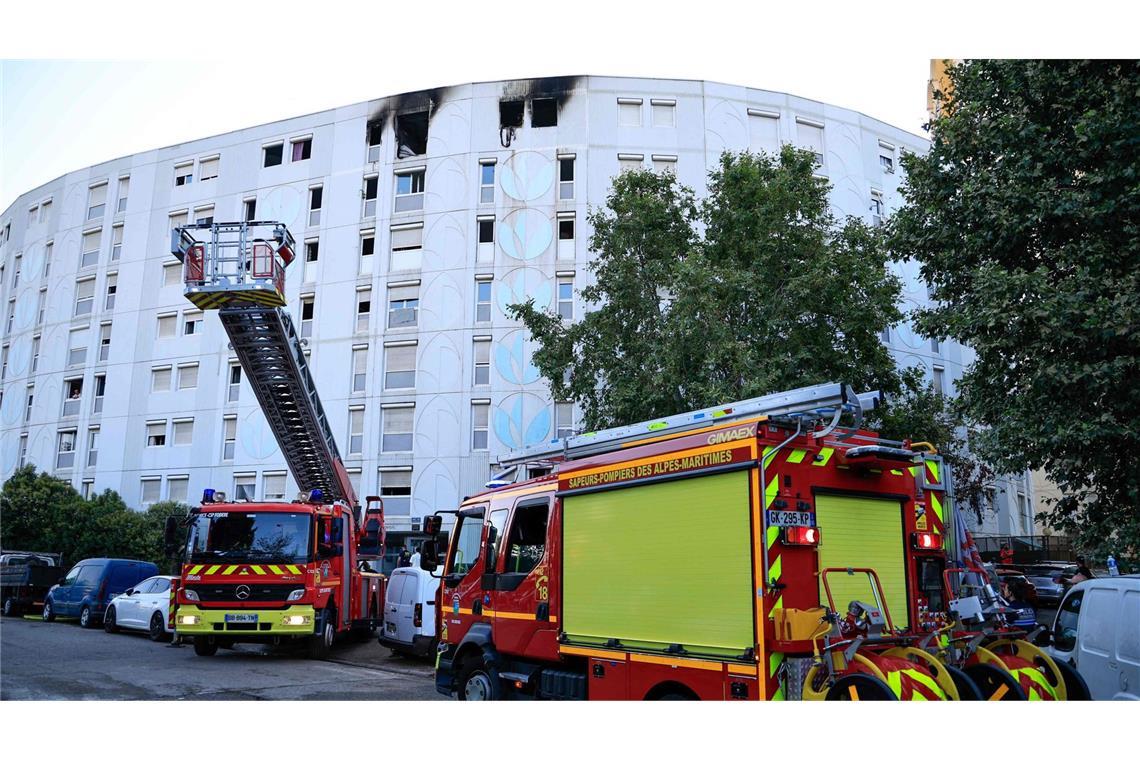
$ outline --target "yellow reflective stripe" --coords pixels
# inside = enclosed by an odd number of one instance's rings
[[[1025,675],[1054,699],[1056,699],[1056,692],[1053,687],[1039,670],[1033,667],[1028,667],[1012,671],[1015,676]],[[1043,698],[1033,689],[1029,689],[1027,695],[1030,700],[1040,700]]]
[[[941,698],[945,700],[946,694],[935,679],[917,669],[913,669],[905,672],[913,680],[918,681],[924,685]],[[921,698],[925,701],[925,696]]]
[[[230,565],[221,573],[225,576],[231,575],[237,570],[239,566],[235,565]]]
[[[784,662],[785,656],[783,653],[775,652],[769,656],[769,673],[770,677],[774,678],[780,666]]]
[[[781,594],[776,600],[772,607],[772,610],[769,612],[768,619],[772,620],[775,618],[775,614],[777,610],[783,608],[783,599]]]
[[[826,466],[834,453],[834,450],[830,448],[823,448],[819,453],[822,457],[822,459],[813,462],[813,466]]]
[[[787,458],[788,463],[797,464],[803,461],[803,460],[808,451],[801,449],[793,449]]]
[[[893,475],[901,476],[904,474],[902,470],[894,469],[893,469],[889,472]]]
[[[219,565],[215,565],[208,568],[205,572],[206,575],[212,575],[216,573],[223,567]]]
[[[188,574],[192,575],[196,575],[200,573],[204,566],[202,565],[196,565],[190,569]]]
[[[288,565],[287,568],[291,574],[300,574],[301,570],[295,565]]]
[[[766,548],[770,550],[779,536],[780,530],[779,526],[769,526],[766,530]]]
[[[769,583],[776,583],[780,577],[782,568],[782,555],[777,557],[771,565],[769,569]]]
[[[769,484],[767,484],[765,490],[765,503],[764,508],[768,510],[778,493],[778,476],[774,476]]]
[[[271,572],[276,575],[281,575],[285,573],[281,570],[278,566],[274,565],[269,565],[268,567]]]
[[[940,523],[943,523],[943,509],[940,501],[935,493],[931,492],[929,496],[930,503],[933,510]]]
[[[255,565],[251,565],[250,568],[255,574],[260,575],[266,575],[266,571],[260,566]]]
[[[938,462],[931,460],[927,460],[926,463],[928,469],[932,477],[933,482],[940,482],[940,470]]]

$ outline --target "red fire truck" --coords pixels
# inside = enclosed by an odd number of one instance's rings
[[[236,642],[306,641],[311,655],[324,656],[338,634],[351,630],[372,631],[381,625],[385,576],[369,571],[368,561],[382,558],[385,538],[382,501],[369,496],[363,515],[313,383],[302,344],[284,307],[284,269],[294,258],[294,240],[284,224],[252,221],[232,223],[204,223],[174,229],[171,250],[182,262],[187,298],[201,309],[217,309],[232,346],[302,494],[293,502],[240,502],[214,489],[206,489],[201,505],[191,508],[175,616],[176,633],[192,639],[196,653],[207,657]],[[168,546],[178,525],[167,522]]]
[[[885,443],[857,426],[879,394],[858,395],[842,384],[827,384],[540,445],[502,461],[514,467],[497,478],[500,486],[466,499],[455,512],[449,546],[427,544],[424,566],[442,563],[437,691],[469,700],[512,698],[597,699],[977,699],[966,674],[923,649],[922,642],[949,626],[942,582],[945,565],[941,461],[922,445]],[[427,520],[430,533],[441,530],[442,513]],[[856,429],[838,427],[843,414],[851,415]]]

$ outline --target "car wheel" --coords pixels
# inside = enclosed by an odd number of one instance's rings
[[[501,690],[497,670],[492,666],[485,664],[481,655],[470,656],[465,660],[459,676],[458,691],[458,698],[462,701],[492,701],[501,699]]]
[[[149,637],[153,642],[166,641],[169,637],[165,629],[165,622],[161,613],[157,611],[152,614],[149,624]]]
[[[84,606],[80,612],[79,619],[79,623],[82,628],[90,628],[94,626],[93,614],[88,606]]]
[[[194,641],[194,650],[196,655],[206,657],[212,656],[216,654],[218,647],[217,642],[210,637],[195,636]]]
[[[55,620],[55,616],[53,604],[50,600],[46,600],[42,612],[42,619],[46,622],[51,622]]]
[[[335,620],[335,610],[330,607],[323,610],[317,630],[309,641],[307,651],[308,656],[313,659],[324,659],[328,657],[336,635]]]
[[[116,622],[116,612],[114,606],[109,606],[104,617],[104,630],[108,633],[116,633],[119,629]]]
[[[4,600],[2,612],[4,616],[13,616],[17,611],[16,604],[13,598],[10,597]]]

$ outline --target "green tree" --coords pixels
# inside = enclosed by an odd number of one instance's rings
[[[5,549],[50,552],[60,552],[59,541],[64,531],[56,529],[61,515],[69,512],[83,500],[78,492],[67,482],[44,473],[37,473],[34,466],[29,464],[18,469],[6,480],[0,493],[0,543]]]
[[[1042,516],[1046,522],[1079,538],[1087,546],[1135,555],[1140,549],[1140,288],[1140,64],[1135,61],[979,61],[951,68],[952,95],[942,95],[942,115],[931,123],[932,145],[927,155],[903,158],[908,178],[903,193],[906,204],[892,219],[892,246],[897,256],[917,258],[926,281],[934,287],[937,304],[918,313],[917,326],[927,336],[951,337],[974,348],[977,358],[958,386],[963,412],[981,426],[971,443],[1003,472],[1042,468],[1063,493],[1053,512]]]

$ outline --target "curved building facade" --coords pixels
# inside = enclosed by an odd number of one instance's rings
[[[785,94],[708,82],[628,78],[568,77],[469,84],[397,95],[128,156],[76,171],[24,194],[0,216],[0,307],[3,311],[0,473],[6,478],[23,462],[53,473],[88,494],[112,487],[136,508],[163,499],[195,501],[202,488],[223,489],[240,498],[290,498],[296,487],[216,318],[197,311],[183,297],[176,260],[168,253],[171,227],[207,218],[277,220],[287,223],[303,253],[288,271],[287,294],[294,320],[307,339],[317,385],[358,494],[383,494],[394,532],[416,531],[421,517],[482,487],[498,454],[575,428],[574,408],[554,402],[530,359],[534,346],[504,308],[528,297],[571,320],[582,315],[577,292],[590,282],[587,209],[604,205],[613,175],[631,166],[673,171],[699,195],[722,150],[774,150],[789,142],[817,152],[835,212],[875,221],[898,203],[901,152],[926,150],[922,138],[852,111]],[[969,357],[961,346],[922,340],[904,327],[885,336],[901,364],[920,366],[949,392]],[[915,268],[899,265],[908,308],[928,299]],[[1017,513],[1008,532],[1022,529]]]

